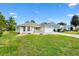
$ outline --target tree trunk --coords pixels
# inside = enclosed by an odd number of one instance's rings
[[[75,27],[75,31],[77,32],[76,25]]]

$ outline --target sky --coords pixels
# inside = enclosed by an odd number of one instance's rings
[[[21,24],[25,22],[30,20],[34,20],[38,23],[47,22],[54,22],[55,23],[64,22],[69,25],[70,25],[70,22],[73,15],[78,15],[79,17],[79,4],[77,3],[0,3],[0,12],[2,12],[2,13],[5,17],[8,21],[8,18],[11,16],[13,16],[17,24]]]

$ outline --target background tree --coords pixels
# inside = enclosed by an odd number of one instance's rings
[[[6,23],[5,25],[6,21],[5,23],[5,17],[3,16],[1,12],[0,13],[0,30],[1,30],[5,29]]]
[[[9,31],[11,31],[15,30],[16,26],[16,23],[13,17],[9,17],[9,21],[8,19],[7,24]]]
[[[28,21],[24,22],[26,23],[30,22]]]
[[[71,20],[71,26],[72,24],[75,28],[76,31],[76,28],[79,24],[79,17],[76,15],[74,15]]]
[[[63,22],[61,22],[57,24],[61,25],[65,25],[67,24]]]
[[[0,38],[2,35],[4,29],[5,31],[5,25],[6,27],[5,22],[5,18],[0,11]]]
[[[30,21],[33,23],[35,23],[35,21],[33,20]]]
[[[42,24],[49,24],[47,22],[43,22]]]
[[[33,20],[29,20],[31,21],[27,21],[24,23],[32,22],[33,23],[37,23]]]

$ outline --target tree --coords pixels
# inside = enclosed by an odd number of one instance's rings
[[[28,21],[24,22],[26,23],[30,22]]]
[[[73,29],[73,27],[70,27],[71,32]]]
[[[5,18],[0,11],[0,30],[3,30],[5,28],[6,24],[5,25],[6,21],[5,23]]]
[[[65,25],[67,24],[63,22],[61,22],[57,24],[61,25]]]
[[[28,21],[24,22],[26,23],[30,22],[35,23],[35,21],[33,20]]]
[[[9,17],[9,21],[8,19],[7,23],[9,31],[11,31],[15,30],[16,27],[16,23],[13,17]]]
[[[1,37],[3,33],[3,29],[4,30],[6,25],[5,24],[5,18],[0,11],[0,37]]]
[[[35,21],[33,20],[30,21],[33,23],[35,23]]]
[[[74,15],[71,20],[71,26],[72,24],[75,28],[76,31],[76,28],[79,24],[79,17],[76,15]]]
[[[49,24],[47,22],[43,22],[42,24]]]

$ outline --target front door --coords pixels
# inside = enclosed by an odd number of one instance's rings
[[[30,27],[27,27],[27,31],[30,31]]]

